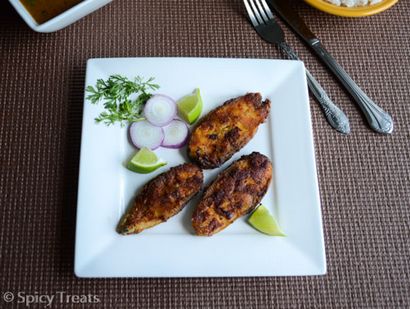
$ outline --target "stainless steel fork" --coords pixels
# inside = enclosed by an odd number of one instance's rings
[[[285,41],[283,32],[267,4],[265,0],[243,0],[246,9],[252,24],[259,36],[267,42],[276,45],[287,58],[293,60],[300,60],[296,53]],[[313,76],[306,68],[306,71],[308,86],[310,90],[320,104],[330,125],[338,131],[346,134],[350,133],[350,127],[348,118],[331,100],[317,80]]]

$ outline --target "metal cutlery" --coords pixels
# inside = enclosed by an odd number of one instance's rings
[[[293,60],[300,60],[295,51],[284,41],[284,35],[282,30],[275,20],[275,18],[265,0],[243,0],[243,1],[251,22],[256,31],[262,39],[277,46],[285,56]],[[330,125],[338,131],[346,134],[350,133],[350,127],[348,118],[331,100],[319,83],[306,68],[307,79],[309,88],[320,104]]]
[[[377,132],[382,133],[389,134],[393,132],[393,121],[390,115],[381,108],[371,99],[365,93],[353,80],[348,74],[325,49],[318,38],[314,35],[301,18],[292,8],[289,3],[289,0],[269,0],[270,4],[275,10],[294,31],[304,40],[306,44],[314,50],[319,57],[328,67],[340,81],[353,98],[364,114],[371,128]]]

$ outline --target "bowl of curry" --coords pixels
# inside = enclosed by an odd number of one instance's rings
[[[29,26],[34,30],[38,32],[53,32],[61,29],[71,24],[112,1],[113,0],[9,0],[10,2]]]

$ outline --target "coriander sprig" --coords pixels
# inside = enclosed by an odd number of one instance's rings
[[[152,95],[150,92],[159,89],[159,85],[153,83],[154,78],[152,77],[145,81],[141,77],[137,76],[133,81],[118,74],[112,75],[106,80],[100,79],[97,80],[95,88],[91,86],[86,87],[86,91],[90,94],[85,98],[93,104],[96,104],[104,100],[103,106],[107,110],[103,112],[95,119],[97,123],[102,122],[108,126],[118,122],[123,126],[127,122],[133,122],[143,119],[142,114],[143,106]],[[136,95],[135,99],[130,98],[131,95]]]

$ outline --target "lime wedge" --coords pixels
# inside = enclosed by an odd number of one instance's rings
[[[128,169],[135,172],[144,174],[152,172],[161,167],[167,164],[166,162],[158,158],[155,153],[148,149],[144,147],[137,152],[129,162],[127,165]]]
[[[187,123],[192,124],[198,119],[201,114],[203,105],[203,102],[200,93],[200,91],[197,87],[192,94],[184,96],[184,97],[177,101],[177,105],[179,114]]]
[[[286,235],[279,226],[275,218],[271,215],[266,207],[261,204],[251,215],[248,219],[248,223],[253,227],[259,231],[268,235],[273,236],[286,236]]]

